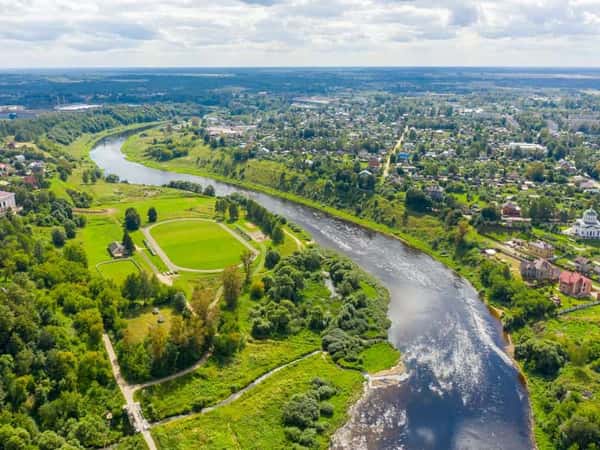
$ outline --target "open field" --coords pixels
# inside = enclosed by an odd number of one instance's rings
[[[346,421],[348,407],[355,401],[363,380],[358,372],[339,368],[324,355],[319,354],[284,369],[246,393],[237,401],[205,414],[157,427],[152,431],[162,449],[194,449],[198,448],[213,449],[238,448],[261,449],[290,448],[291,442],[286,439],[282,422],[282,410],[287,401],[295,394],[306,392],[310,387],[311,380],[317,376],[333,383],[338,390],[338,394],[327,401],[334,406],[334,415],[326,420],[320,419],[326,430],[316,438],[319,448],[327,448],[331,434]]]
[[[127,276],[134,273],[138,273],[140,269],[136,263],[129,259],[125,259],[121,260],[117,260],[101,264],[97,266],[98,271],[103,275],[101,276],[114,280],[119,286],[123,283]]]
[[[126,329],[130,339],[134,342],[142,342],[148,333],[149,327],[153,325],[158,325],[165,328],[168,333],[173,315],[174,313],[172,308],[168,307],[161,307],[159,310],[159,314],[153,314],[152,308],[147,308],[136,317],[125,319],[127,325]],[[164,320],[165,321],[159,325],[158,319],[161,315]]]
[[[240,256],[245,247],[228,232],[217,223],[200,221],[180,221],[155,225],[151,230],[151,234],[173,262],[177,266],[193,269],[221,269],[234,264],[238,264]]]

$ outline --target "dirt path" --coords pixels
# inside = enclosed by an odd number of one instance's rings
[[[239,399],[242,395],[278,372],[299,362],[309,358],[315,355],[325,353],[321,350],[317,350],[280,366],[279,366],[264,374],[250,383],[245,387],[221,401],[212,406],[203,409],[199,412],[194,412],[173,416],[151,424],[151,427],[153,427],[175,421],[190,416],[204,414],[231,403]]]
[[[284,233],[288,236],[294,240],[297,246],[298,250],[302,250],[304,247],[304,245],[299,238],[298,238],[292,233],[285,229],[283,229]]]
[[[134,392],[131,387],[122,376],[116,353],[108,336],[105,332],[102,337],[105,348],[106,349],[115,379],[125,399],[127,408],[133,420],[134,428],[141,433],[147,445],[150,450],[157,450],[157,447],[149,430],[149,425],[143,417],[140,407],[134,400]]]
[[[383,172],[383,180],[384,180],[388,177],[391,164],[391,157],[397,150],[401,149],[405,136],[408,130],[408,126],[406,126],[398,140],[396,144],[388,154],[387,157]]]
[[[195,218],[181,218],[177,219],[173,219],[160,222],[141,229],[144,236],[147,241],[153,248],[156,253],[160,257],[171,272],[185,272],[209,274],[222,273],[225,269],[192,269],[179,266],[172,262],[168,256],[153,237],[150,230],[156,226],[168,223],[184,221],[199,221],[216,223],[222,228],[230,234],[252,252],[256,257],[259,252],[240,236],[223,224],[209,219]]]

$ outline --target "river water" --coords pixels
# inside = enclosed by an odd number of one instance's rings
[[[347,440],[336,444],[336,448],[369,449],[531,449],[530,413],[527,392],[520,382],[517,371],[504,349],[505,344],[500,325],[491,315],[470,284],[440,263],[394,239],[336,219],[307,207],[264,194],[248,191],[206,178],[168,172],[146,167],[126,160],[121,151],[124,137],[108,139],[98,144],[91,152],[92,160],[108,174],[115,174],[131,183],[151,185],[162,185],[174,180],[187,180],[204,185],[213,184],[218,196],[242,191],[273,212],[284,216],[307,230],[318,244],[345,254],[382,282],[391,292],[389,316],[392,323],[389,333],[389,341],[402,352],[409,376],[403,383],[369,391],[363,401],[358,404],[346,431]]]

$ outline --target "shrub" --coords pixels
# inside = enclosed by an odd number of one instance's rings
[[[258,280],[253,282],[250,289],[250,297],[254,300],[258,300],[264,296],[265,288],[264,283]]]
[[[265,257],[265,266],[267,269],[271,269],[275,267],[280,260],[281,258],[280,254],[276,251],[271,249],[269,249]]]
[[[334,408],[332,404],[328,402],[323,402],[320,406],[320,414],[325,417],[329,417],[333,416],[334,410]]]
[[[283,412],[283,421],[285,425],[291,426],[295,426],[301,429],[311,426],[314,421],[318,420],[319,416],[319,405],[315,398],[306,394],[295,394],[284,407]]]

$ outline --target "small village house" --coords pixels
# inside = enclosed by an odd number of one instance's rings
[[[505,217],[521,217],[521,208],[515,203],[511,201],[508,201],[502,205],[501,212],[502,216]]]
[[[113,258],[121,258],[125,256],[126,254],[126,250],[124,246],[119,242],[115,241],[110,244],[108,248],[109,252]]]
[[[16,207],[15,194],[11,192],[0,191],[0,216],[6,214],[10,210],[15,211]]]

